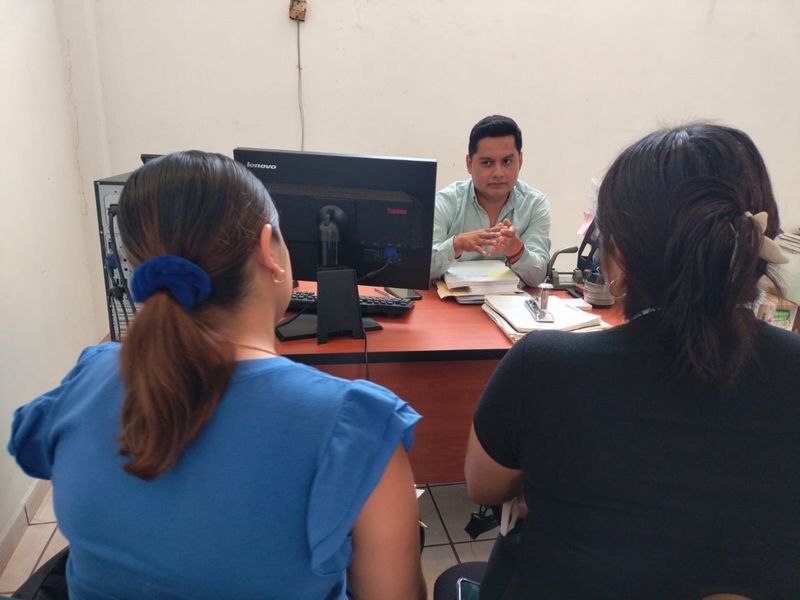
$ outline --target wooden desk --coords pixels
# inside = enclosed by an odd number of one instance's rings
[[[376,318],[385,329],[368,333],[369,379],[390,389],[412,405],[423,417],[415,430],[415,440],[410,456],[417,483],[462,482],[465,448],[474,407],[490,375],[512,343],[477,305],[460,305],[451,300],[440,300],[433,290],[421,291],[423,296],[405,316],[397,318]],[[348,379],[366,378],[366,366],[364,362],[364,339],[337,338],[319,346],[314,339],[277,343],[278,352],[295,360]],[[619,308],[596,311],[606,321],[615,325],[622,320]],[[373,288],[365,286],[359,288],[362,295],[377,295]],[[300,289],[314,289],[312,284],[302,282]]]

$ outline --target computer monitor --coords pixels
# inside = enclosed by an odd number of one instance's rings
[[[245,148],[235,148],[234,159],[246,166],[267,188],[279,213],[281,232],[290,252],[293,274],[296,279],[319,281],[340,270],[350,270],[359,284],[425,289],[429,286],[436,173],[436,161],[429,159],[366,156]],[[319,315],[323,313],[323,302],[349,302],[339,296],[337,300],[325,300],[322,289],[318,289]]]
[[[153,154],[143,153],[139,155],[142,162],[142,164],[146,164],[151,161],[164,155],[160,154]]]

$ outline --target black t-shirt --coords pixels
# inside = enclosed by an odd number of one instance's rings
[[[765,598],[800,599],[800,360],[800,336],[759,324],[755,360],[744,369],[735,386],[727,392],[670,374],[670,359],[656,340],[657,312],[604,332],[589,333],[534,332],[517,343],[501,361],[475,411],[474,426],[482,446],[500,465],[523,470],[529,514],[524,525],[519,574],[527,590],[525,597],[555,599],[686,598],[723,589]]]

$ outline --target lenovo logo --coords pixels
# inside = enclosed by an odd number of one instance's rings
[[[407,209],[397,208],[387,208],[386,211],[388,215],[397,215],[406,216],[408,213]]]
[[[274,170],[278,169],[276,164],[253,163],[248,161],[246,164],[247,168],[260,169],[270,170]]]

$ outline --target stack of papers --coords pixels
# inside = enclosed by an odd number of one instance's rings
[[[484,295],[476,295],[472,294],[465,288],[457,290],[451,290],[442,279],[435,281],[437,293],[441,299],[452,297],[460,304],[482,304],[484,300]]]
[[[520,288],[520,278],[500,260],[475,260],[473,261],[459,261],[450,266],[444,275],[444,282],[451,291],[462,291],[474,296],[489,294],[515,293]]]
[[[554,318],[554,322],[537,322],[524,303],[531,297],[524,295],[486,295],[482,308],[489,316],[512,341],[516,341],[530,331],[545,330],[554,330],[567,331],[593,329],[598,328],[603,325],[600,317],[582,310],[565,300],[554,296],[549,297],[547,309]]]

